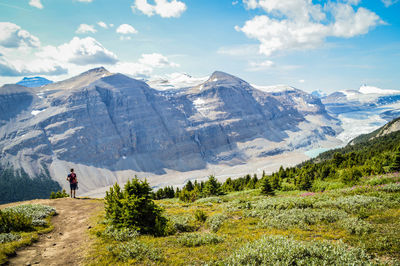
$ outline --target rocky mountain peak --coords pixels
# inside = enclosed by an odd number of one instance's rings
[[[97,80],[112,75],[112,73],[111,73],[103,67],[99,67],[86,71],[79,75],[63,81],[50,84],[43,87],[47,90],[52,90],[54,89],[59,90],[69,90],[78,89],[87,86]]]
[[[205,82],[197,86],[192,88],[190,91],[192,93],[196,93],[199,91],[203,91],[211,89],[219,88],[220,87],[229,88],[244,89],[251,88],[251,85],[243,80],[235,76],[226,73],[221,71],[215,71]]]
[[[215,71],[206,82],[207,83],[213,83],[218,82],[216,83],[231,84],[231,85],[238,84],[247,84],[248,86],[248,83],[237,77],[226,73],[221,71]]]

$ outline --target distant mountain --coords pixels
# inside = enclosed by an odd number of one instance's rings
[[[346,143],[361,134],[366,134],[375,130],[390,121],[400,116],[400,90],[384,90],[376,87],[363,85],[359,90],[346,90],[333,93],[325,97],[322,97],[321,100],[330,114],[342,121],[342,126],[344,130],[338,137]]]
[[[0,88],[0,101],[14,109],[8,116],[0,118],[0,166],[22,169],[31,176],[37,176],[48,169],[50,177],[66,186],[64,175],[72,165],[80,174],[79,181],[81,193],[100,189],[116,182],[124,182],[136,173],[155,176],[162,174],[202,170],[213,165],[235,166],[281,153],[311,146],[334,137],[340,132],[339,121],[328,114],[319,98],[289,86],[270,91],[261,91],[240,78],[221,72],[215,72],[205,81],[194,87],[161,91],[153,89],[143,81],[133,79],[121,74],[113,74],[102,68],[96,68],[67,80],[31,89],[20,86],[15,90],[8,85]],[[155,178],[158,183],[169,182]]]
[[[34,87],[38,87],[53,83],[53,81],[47,79],[42,77],[25,77],[20,81],[15,84],[19,85],[32,88]]]

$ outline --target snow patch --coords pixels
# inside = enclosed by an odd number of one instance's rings
[[[216,77],[212,79],[211,82],[217,82],[218,81],[218,77],[217,79]]]
[[[32,109],[31,114],[35,116],[44,111],[46,110],[44,109],[42,110],[33,110]]]
[[[204,99],[198,98],[197,99],[193,101],[193,102],[196,107],[202,105],[206,104],[205,103]]]
[[[400,93],[400,91],[398,90],[389,90],[381,89],[377,87],[364,85],[360,87],[359,92],[363,94],[393,94]]]

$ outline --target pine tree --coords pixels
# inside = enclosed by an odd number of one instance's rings
[[[185,188],[186,190],[190,192],[191,191],[195,188],[194,187],[191,181],[190,180],[186,183]]]
[[[396,150],[395,152],[394,161],[391,165],[390,167],[390,171],[394,172],[396,171],[400,171],[400,145]]]
[[[211,196],[220,195],[222,194],[221,187],[221,183],[219,183],[217,179],[212,175],[211,175],[205,184],[203,189],[202,192],[204,196]]]
[[[262,178],[260,182],[261,182],[260,184],[261,194],[266,195],[274,195],[274,192],[269,181],[267,177],[263,177],[265,178]]]

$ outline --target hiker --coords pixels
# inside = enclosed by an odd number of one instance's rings
[[[70,182],[71,195],[71,199],[73,194],[73,198],[76,198],[76,191],[78,184],[77,177],[75,173],[74,174],[74,169],[70,169],[70,172],[72,173],[68,174],[67,180]]]

